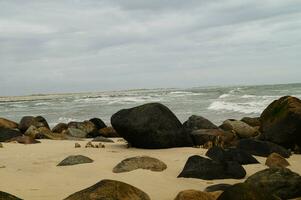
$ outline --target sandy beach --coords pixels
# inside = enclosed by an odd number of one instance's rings
[[[152,199],[161,200],[167,200],[174,199],[178,192],[188,189],[202,190],[210,185],[220,183],[234,183],[243,182],[245,179],[237,180],[231,179],[210,181],[190,178],[177,178],[188,158],[192,155],[198,155],[205,156],[207,149],[199,148],[176,148],[152,150],[132,148],[127,148],[126,143],[114,138],[115,143],[106,143],[106,148],[83,148],[89,140],[77,141],[81,144],[82,148],[74,148],[75,141],[67,141],[41,140],[41,143],[28,145],[9,143],[3,143],[4,148],[0,148],[0,178],[1,176],[0,187],[1,190],[15,195],[26,200],[54,200],[63,199],[73,193],[90,186],[103,179],[111,179],[125,182],[137,187],[147,193]],[[129,172],[116,174],[112,172],[113,167],[125,158],[145,155],[157,158],[166,163],[168,167],[164,172],[155,172],[140,169]],[[78,155],[78,154],[90,157],[94,162],[92,163],[61,167],[56,166],[61,160],[70,155]],[[256,157],[261,164],[243,165],[247,172],[246,178],[256,172],[265,168],[264,162],[266,158],[260,157]],[[301,174],[301,155],[293,155],[287,160],[291,163],[290,169]]]

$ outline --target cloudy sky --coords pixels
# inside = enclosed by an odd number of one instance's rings
[[[7,95],[19,95],[40,93],[96,91],[136,88],[185,87],[212,85],[282,83],[301,82],[301,0],[158,0],[50,0],[0,0],[0,96]]]

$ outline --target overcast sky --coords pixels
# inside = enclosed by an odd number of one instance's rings
[[[0,96],[7,95],[19,95],[39,93],[70,92],[97,91],[136,88],[187,87],[210,85],[281,83],[301,82],[301,0],[295,0],[134,0],[0,0]]]

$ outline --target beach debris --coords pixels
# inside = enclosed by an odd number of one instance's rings
[[[88,142],[85,146],[85,148],[95,148],[95,146],[91,143],[93,142]]]
[[[182,171],[179,175],[178,177],[191,178],[197,178],[206,180],[221,179],[240,179],[245,177],[246,173],[244,169],[239,163],[231,161],[223,162],[216,161],[196,155],[189,157]]]
[[[75,143],[75,148],[81,148],[81,145],[79,143]]]
[[[128,158],[124,160],[119,163],[113,168],[113,172],[115,173],[119,173],[132,171],[138,169],[143,169],[160,172],[160,171],[164,171],[167,167],[167,165],[163,162],[158,159],[152,157],[146,156],[136,156],[138,157],[134,157]]]
[[[146,193],[139,189],[133,186],[123,182],[112,180],[108,180],[106,179],[99,182],[92,186],[77,192],[64,199],[67,200],[74,200],[91,199],[91,197],[98,197],[102,199],[126,200],[150,200],[150,198]]]
[[[69,156],[60,162],[57,166],[65,166],[74,165],[87,163],[91,163],[94,161],[90,158],[82,155],[72,155],[70,156]]]

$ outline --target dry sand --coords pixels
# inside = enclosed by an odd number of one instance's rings
[[[187,189],[193,189],[202,190],[210,185],[220,183],[235,183],[244,181],[244,179],[238,180],[231,179],[210,181],[190,178],[177,178],[188,158],[193,155],[199,155],[204,156],[207,150],[200,148],[178,148],[154,150],[127,148],[125,143],[113,139],[117,142],[113,144],[106,143],[106,148],[102,149],[90,148],[83,148],[87,141],[78,141],[82,146],[82,148],[74,148],[75,141],[64,141],[42,140],[40,144],[36,144],[26,145],[10,143],[3,143],[4,148],[0,148],[0,191],[4,191],[15,195],[26,200],[61,200],[73,193],[90,186],[103,179],[111,179],[125,182],[137,187],[147,193],[152,199],[159,200],[172,200],[181,191]],[[167,164],[168,168],[162,172],[154,172],[146,170],[136,170],[131,172],[115,174],[112,171],[113,167],[122,160],[129,157],[144,155],[151,156],[161,160]],[[78,154],[84,155],[94,159],[93,163],[62,167],[55,166],[67,156]],[[256,157],[262,164],[246,165],[244,167],[247,172],[247,177],[258,171],[267,168],[264,164],[266,158]],[[288,160],[291,165],[290,169],[301,174],[301,155],[293,155]]]

